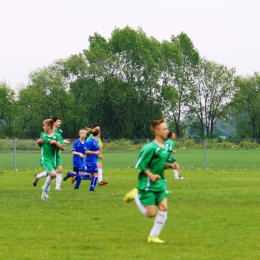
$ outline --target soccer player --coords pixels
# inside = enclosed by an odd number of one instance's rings
[[[102,150],[103,146],[100,136],[97,140],[99,144],[100,148],[100,157],[97,158],[98,174],[98,178],[99,184],[100,186],[105,185],[109,182],[105,180],[103,180],[103,171],[102,167],[103,159]],[[94,124],[92,128],[94,129],[98,129],[100,132],[100,125],[98,124]],[[94,135],[90,134],[87,139],[88,140],[90,140],[93,136]]]
[[[95,187],[98,180],[98,173],[97,158],[102,158],[100,154],[100,147],[98,141],[99,136],[100,138],[100,132],[97,128],[91,129],[87,128],[87,132],[93,135],[87,142],[86,149],[87,147],[86,154],[87,154],[86,159],[86,170],[89,174],[90,172],[91,180],[90,187],[89,191],[95,191]]]
[[[47,119],[43,121],[43,128],[44,132],[40,135],[40,139],[37,140],[38,145],[41,147],[41,152],[40,163],[44,168],[46,172],[48,175],[46,179],[45,183],[42,188],[43,193],[42,191],[41,199],[43,200],[47,200],[49,196],[48,195],[49,189],[51,185],[53,179],[56,175],[56,172],[57,162],[56,158],[61,150],[64,151],[65,149],[65,145],[61,137],[57,132],[56,134],[53,130],[54,122],[52,119]]]
[[[61,153],[59,150],[59,153],[57,157],[57,167],[56,182],[56,186],[55,190],[57,191],[61,191],[62,172],[62,164]],[[54,122],[53,130],[57,133],[62,137],[63,132],[60,128],[61,124],[61,120],[60,117],[56,116],[55,115],[52,119]],[[47,173],[48,172],[44,171],[39,174],[35,174],[35,177],[33,181],[33,185],[36,186],[39,179],[45,177],[47,177]],[[70,140],[69,139],[65,139],[62,141],[66,144],[70,144]]]
[[[168,135],[168,139],[165,142],[166,147],[168,155],[167,163],[173,163],[174,165],[173,171],[175,180],[183,180],[184,178],[180,176],[179,175],[180,168],[178,163],[177,163],[175,158],[174,158],[173,154],[176,154],[176,150],[175,152],[174,147],[175,146],[174,141],[176,138],[176,137],[175,133],[170,132]]]
[[[140,170],[138,177],[138,184],[134,189],[125,195],[124,200],[127,203],[135,199],[136,204],[143,215],[149,218],[155,217],[155,219],[153,227],[148,238],[148,242],[159,243],[164,243],[164,241],[159,238],[160,233],[167,219],[167,199],[168,193],[165,176],[164,175],[164,169],[173,168],[174,164],[167,164],[167,151],[164,143],[167,138],[169,131],[165,120],[153,120],[151,128],[155,137],[153,141],[142,147],[137,161],[136,168]],[[158,206],[158,212],[156,211]]]
[[[66,176],[65,176],[63,180],[65,181],[69,178],[71,177],[75,178],[76,182],[74,189],[79,189],[80,184],[82,179],[87,180],[85,179],[90,179],[90,176],[88,174],[84,174],[85,170],[85,156],[87,148],[86,147],[87,144],[85,140],[87,131],[86,129],[81,129],[79,132],[79,139],[75,141],[72,148],[73,160],[73,171],[75,172],[68,172]]]

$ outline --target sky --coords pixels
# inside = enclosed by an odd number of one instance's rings
[[[21,85],[28,85],[28,77],[31,72],[48,66],[56,60],[67,58],[74,54],[78,54],[89,47],[88,38],[96,32],[109,40],[114,29],[128,26],[136,30],[140,27],[148,37],[153,37],[160,41],[166,40],[170,41],[172,35],[176,36],[182,32],[187,34],[202,57],[226,66],[230,68],[235,68],[237,75],[248,76],[260,71],[260,35],[259,31],[260,19],[260,0],[255,0],[0,0],[0,82],[5,81],[11,88],[16,89]]]

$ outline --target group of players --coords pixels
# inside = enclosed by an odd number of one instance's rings
[[[148,144],[144,145],[140,151],[135,168],[139,170],[138,183],[136,187],[125,195],[124,200],[127,203],[134,200],[137,206],[143,215],[149,218],[155,217],[154,225],[148,238],[148,242],[157,243],[165,243],[158,237],[166,221],[168,208],[167,201],[168,191],[164,174],[165,169],[172,169],[176,180],[181,180],[184,178],[179,175],[179,167],[173,155],[175,153],[174,146],[175,134],[170,132],[165,119],[152,121],[151,129],[154,135],[154,140]],[[74,144],[72,148],[73,160],[73,172],[68,172],[64,179],[72,178],[72,182],[77,181],[73,189],[78,189],[82,180],[90,180],[90,186],[89,191],[94,191],[98,180],[101,179],[99,185],[107,184],[107,181],[102,181],[102,170],[101,166],[102,154],[102,144],[100,138],[100,129],[99,125],[94,125],[92,129],[81,129],[79,132],[79,138]],[[50,187],[52,181],[56,176],[56,186],[55,190],[61,190],[60,186],[62,178],[62,170],[61,151],[65,150],[65,144],[71,142],[67,139],[62,139],[60,127],[61,121],[57,116],[52,119],[47,119],[43,121],[43,132],[37,142],[41,149],[41,164],[46,171],[34,176],[33,185],[36,186],[38,181],[41,177],[46,177],[46,181],[42,188],[41,200],[47,200]],[[87,134],[91,134],[90,135],[86,142]],[[85,154],[87,155],[85,163]]]
[[[95,124],[92,129],[88,128],[79,130],[79,139],[76,140],[72,148],[73,160],[73,172],[68,172],[64,179],[64,182],[67,178],[72,177],[72,183],[76,182],[74,189],[79,189],[82,178],[84,180],[90,180],[90,186],[89,191],[94,191],[98,180],[100,186],[107,184],[108,182],[102,179],[102,143],[100,137],[100,128],[98,124]],[[51,119],[47,119],[43,121],[43,132],[37,142],[41,149],[40,164],[44,167],[44,171],[34,176],[33,185],[36,186],[40,178],[46,177],[45,183],[42,187],[42,191],[41,200],[47,200],[49,196],[49,192],[52,181],[56,176],[56,191],[61,191],[62,173],[62,166],[61,151],[65,151],[65,145],[70,143],[70,139],[62,139],[62,130],[60,129],[61,121],[60,117],[54,117]],[[87,133],[89,135],[87,141],[86,139]],[[85,159],[85,153],[86,155],[86,162]]]

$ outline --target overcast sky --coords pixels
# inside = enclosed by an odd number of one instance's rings
[[[73,54],[77,54],[88,48],[88,37],[96,32],[108,39],[115,27],[123,29],[127,25],[136,30],[141,27],[148,36],[154,36],[158,41],[166,40],[170,41],[172,35],[177,35],[183,32],[189,36],[201,56],[231,68],[235,67],[238,75],[251,75],[255,72],[260,72],[260,17],[259,13],[260,7],[260,0],[0,0],[0,81],[5,81],[15,90],[20,83],[27,84],[29,73],[39,68],[50,65],[54,60],[66,58]]]

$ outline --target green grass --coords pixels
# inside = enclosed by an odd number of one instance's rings
[[[226,167],[231,169],[212,169],[204,171],[197,161],[202,155],[185,151],[178,151],[178,161],[183,166],[182,175],[186,178],[182,181],[175,181],[170,170],[166,171],[170,193],[168,199],[168,218],[160,237],[167,242],[163,244],[151,244],[146,241],[155,219],[148,219],[142,216],[134,202],[126,205],[123,201],[123,196],[137,184],[137,171],[133,168],[136,158],[136,153],[118,154],[105,154],[104,176],[110,183],[105,186],[98,186],[95,193],[88,193],[89,181],[83,181],[79,190],[74,190],[69,180],[62,183],[62,192],[55,192],[53,182],[49,200],[45,202],[40,199],[42,185],[45,180],[40,180],[37,187],[33,187],[32,181],[35,170],[28,166],[28,170],[10,171],[0,172],[0,259],[38,259],[102,259],[143,259],[196,259],[200,260],[207,259],[260,259],[260,253],[259,193],[260,181],[258,169],[259,161],[255,161],[246,155],[254,155],[245,151],[236,154],[235,158],[241,161],[242,168],[237,164],[238,171],[230,164],[237,161],[230,157]],[[252,168],[252,163],[257,170],[238,170],[244,168]],[[215,160],[214,165],[224,165],[222,161]],[[215,152],[214,157],[220,158],[219,154]],[[62,161],[67,161],[66,153]]]

